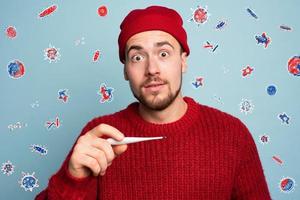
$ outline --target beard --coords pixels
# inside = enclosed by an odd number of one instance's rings
[[[163,98],[158,97],[158,95],[161,93],[157,92],[153,92],[151,95],[154,97],[151,99],[147,99],[146,97],[142,92],[138,95],[134,90],[131,84],[130,85],[131,90],[135,98],[143,105],[150,110],[160,111],[165,109],[166,108],[171,104],[172,104],[179,94],[181,90],[182,82],[182,75],[180,78],[180,84],[176,91],[173,93],[172,93],[169,82],[165,80],[163,80],[158,77],[151,77],[144,82],[140,88],[140,92],[141,91],[143,90],[141,88],[151,82],[160,82],[166,85],[168,88],[167,96]]]

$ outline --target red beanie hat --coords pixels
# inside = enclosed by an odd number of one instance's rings
[[[160,30],[168,33],[172,35],[180,43],[182,47],[184,52],[186,52],[189,56],[189,48],[187,42],[187,35],[183,27],[183,22],[181,17],[175,10],[160,6],[151,6],[144,9],[137,9],[132,11],[127,15],[123,21],[120,26],[121,31],[118,39],[119,49],[119,59],[123,64],[125,60],[125,50],[126,44],[129,38],[134,35],[141,32],[155,30]]]

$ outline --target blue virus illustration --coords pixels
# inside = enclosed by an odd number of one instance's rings
[[[30,150],[31,148],[32,152],[35,152],[41,155],[47,155],[48,151],[48,150],[45,146],[33,144],[34,145],[30,145]]]
[[[254,12],[254,11],[249,8],[246,9],[246,10],[253,18],[258,19],[258,17]]]
[[[28,190],[32,192],[34,188],[35,188],[39,187],[38,183],[38,179],[34,176],[35,172],[34,172],[31,174],[22,172],[22,177],[20,181],[19,182],[19,183],[22,189],[23,187],[25,191],[29,191]]]
[[[222,29],[228,24],[224,21],[219,21],[219,22],[216,26],[215,28],[218,30]]]
[[[279,113],[278,117],[281,121],[283,125],[284,124],[288,125],[290,123],[289,120],[290,122],[290,117],[285,113],[284,112],[280,114]]]
[[[271,85],[267,87],[267,93],[271,96],[275,95],[277,91],[276,86],[272,85]]]

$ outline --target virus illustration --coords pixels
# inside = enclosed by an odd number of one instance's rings
[[[204,7],[206,8],[202,8],[202,7],[198,5],[196,9],[192,9],[191,7],[191,9],[193,13],[191,18],[188,20],[191,22],[193,21],[194,22],[199,26],[201,24],[205,24],[207,21],[210,15],[207,11],[207,6]]]
[[[107,87],[105,83],[102,83],[98,92],[98,93],[101,97],[100,103],[101,101],[101,103],[110,102],[113,100],[113,94],[114,88],[110,87]]]
[[[12,26],[9,26],[6,30],[6,34],[8,38],[13,39],[16,37],[17,33],[16,28]]]
[[[60,60],[61,55],[60,55],[59,51],[61,50],[58,48],[56,48],[50,44],[49,47],[44,50],[44,58],[45,60],[49,60],[49,63],[54,62],[58,62],[56,61]]]
[[[100,6],[98,9],[98,15],[101,17],[103,17],[107,15],[108,14],[108,10],[106,6]]]
[[[18,60],[14,60],[10,62],[7,67],[8,72],[10,77],[14,79],[17,79],[23,77],[25,73],[25,67],[23,63],[21,63],[23,62]]]
[[[252,112],[254,108],[254,106],[251,101],[252,100],[242,99],[241,103],[239,104],[240,108],[240,111],[246,114],[247,115],[248,113],[252,113]]]
[[[10,131],[14,131],[16,129],[20,129],[24,127],[28,127],[27,126],[26,122],[25,124],[20,122],[15,122],[17,123],[8,125],[8,128]]]
[[[48,150],[45,146],[33,144],[29,146],[31,147],[29,148],[33,151],[31,152],[35,152],[39,154],[45,156],[43,155],[47,155],[48,151]]]
[[[68,89],[60,89],[58,92],[58,100],[64,102],[62,103],[67,103],[70,96],[68,94],[67,96]]]
[[[226,21],[219,21],[215,28],[215,29],[219,30],[224,29],[227,24]]]
[[[276,94],[277,90],[275,85],[271,85],[267,87],[267,92],[270,96],[274,96]]]
[[[85,45],[85,37],[81,37],[80,39],[75,40],[75,46],[81,45]]]
[[[246,9],[246,10],[253,18],[258,19],[258,17],[254,12],[254,11],[249,8]]]
[[[10,161],[6,161],[8,162],[3,163],[1,169],[1,170],[3,173],[4,174],[8,175],[8,176],[14,173],[14,169],[15,167]]]
[[[193,85],[195,89],[200,88],[198,87],[203,86],[204,77],[203,79],[203,77],[198,77],[194,79],[196,80],[192,82],[192,86]]]
[[[56,117],[54,121],[53,119],[51,122],[51,120],[46,122],[45,125],[45,127],[48,129],[46,130],[51,130],[53,126],[54,127],[59,128],[61,126],[61,122],[59,118],[60,117]]]
[[[288,69],[289,73],[295,76],[300,76],[300,56],[294,56],[288,60]]]
[[[38,108],[40,105],[39,106],[39,101],[37,99],[35,102],[30,104],[30,105],[34,110],[34,108]]]
[[[289,123],[290,118],[286,113],[282,113],[278,115],[278,117],[281,121],[283,125],[284,124],[288,125],[290,122]]]
[[[294,179],[290,177],[285,177],[281,179],[279,185],[280,191],[284,193],[289,193],[293,192],[294,188],[295,188],[296,184]]]
[[[264,144],[262,145],[267,144],[270,142],[270,136],[268,135],[263,135],[259,136],[260,140],[259,140],[261,144]]]
[[[265,32],[263,32],[262,35],[256,35],[255,38],[257,40],[257,44],[264,44],[264,47],[267,48],[271,41],[271,38],[267,36]]]
[[[203,45],[203,48],[210,49],[213,51],[211,52],[215,52],[215,51],[218,47],[220,45],[215,45],[215,46],[211,44],[211,43],[207,41],[206,44]]]
[[[292,28],[290,26],[284,25],[280,25],[279,28],[286,31],[292,31]]]
[[[93,62],[97,62],[99,60],[100,56],[100,50],[95,50],[94,54],[93,55]]]
[[[272,159],[277,163],[281,165],[283,164],[283,161],[277,156],[272,156]]]
[[[57,8],[57,4],[56,6],[55,4],[47,8],[40,12],[38,16],[40,17],[38,18],[42,18],[52,14]]]
[[[250,73],[251,75],[254,70],[254,68],[249,66],[248,64],[248,66],[244,68],[240,71],[242,71],[242,77],[246,77],[250,75]]]
[[[28,190],[32,192],[34,188],[35,188],[39,187],[38,183],[38,179],[34,176],[35,172],[34,172],[31,174],[22,172],[22,177],[20,181],[18,181],[22,189],[23,187],[25,191],[29,191]]]

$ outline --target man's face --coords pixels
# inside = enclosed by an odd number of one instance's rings
[[[182,74],[186,69],[186,53],[181,51],[181,47],[177,40],[174,37],[167,33],[162,31],[146,31],[134,35],[127,41],[125,53],[126,53],[126,58],[124,72],[125,79],[129,81],[130,87],[135,97],[146,107],[153,110],[162,110],[169,106],[178,96],[181,90]]]

